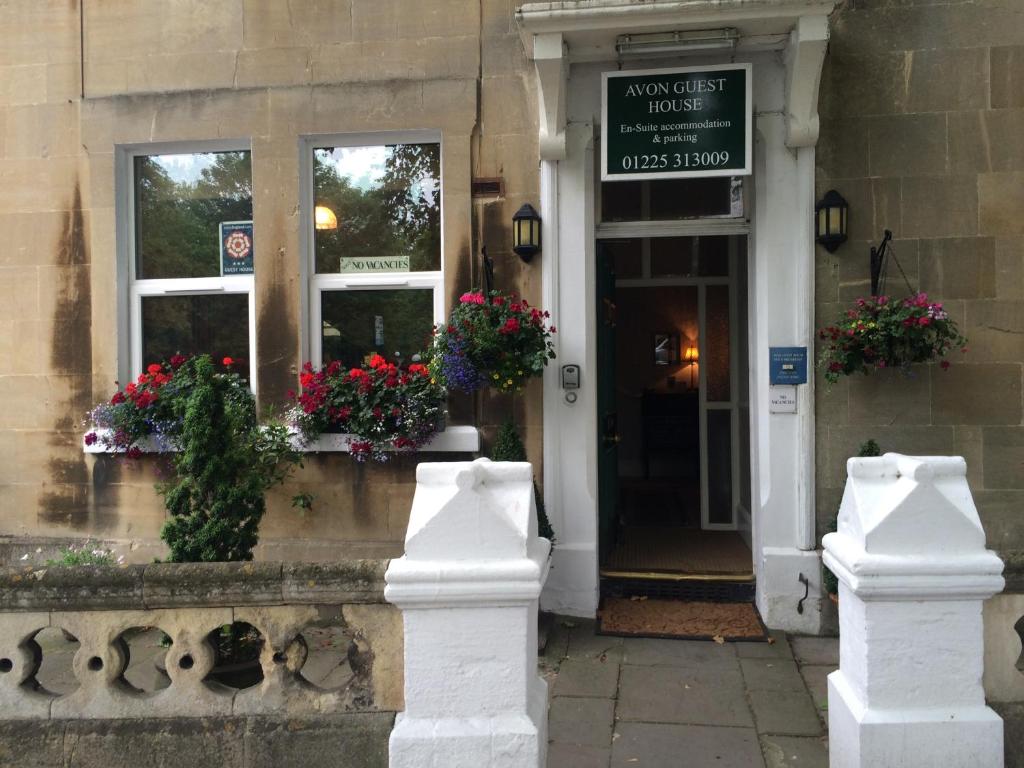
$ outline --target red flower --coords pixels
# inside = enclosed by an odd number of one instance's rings
[[[505,335],[518,332],[520,329],[520,324],[518,318],[512,317],[507,319],[504,325],[499,329],[499,333]]]
[[[927,326],[931,324],[931,320],[928,316],[923,316],[918,319],[918,324],[921,326]]]
[[[942,360],[940,363],[940,367],[944,370],[948,369],[951,365],[949,361],[947,360]]]
[[[141,449],[137,446],[133,446],[127,450],[126,456],[130,459],[137,459],[141,458],[142,454]]]
[[[84,441],[85,445],[90,446],[96,443],[98,439],[98,436],[96,432],[93,431],[88,433],[84,437]]]
[[[382,356],[378,354],[374,354],[370,359],[369,363],[370,367],[376,369],[388,366],[387,365],[387,361]]]
[[[372,412],[374,417],[381,420],[383,413],[381,407],[374,407]]]
[[[229,367],[236,363],[234,359],[230,357],[224,357],[222,363],[225,367]]]
[[[118,391],[113,396],[111,399],[111,404],[116,405],[124,403],[126,400],[125,396],[122,392]]]
[[[162,373],[163,367],[162,365],[155,363],[148,365],[147,369],[148,373],[155,375],[156,374]]]
[[[170,359],[170,363],[171,367],[176,369],[186,362],[187,358],[185,356],[178,354],[174,354]]]

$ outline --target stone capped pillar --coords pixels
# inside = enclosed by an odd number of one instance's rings
[[[547,685],[537,673],[537,602],[547,574],[551,542],[538,537],[531,464],[479,460],[472,462],[424,463],[417,467],[417,484],[406,539],[405,556],[391,562],[386,575],[385,599],[402,609],[405,635],[405,711],[399,714],[389,744],[390,768],[539,768],[545,764],[547,736]]]
[[[934,768],[994,768],[1003,766],[1003,723],[984,702],[982,601],[1003,589],[1002,561],[985,547],[985,536],[966,479],[966,463],[961,457],[912,457],[888,453],[884,457],[848,459],[848,477],[839,514],[838,531],[824,537],[824,562],[839,578],[840,669],[828,677],[830,768]]]

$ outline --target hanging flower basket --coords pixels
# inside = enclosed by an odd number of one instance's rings
[[[550,339],[557,329],[548,325],[549,313],[530,307],[526,300],[496,291],[485,294],[477,290],[462,295],[447,324],[437,326],[429,354],[430,372],[436,381],[447,388],[469,393],[488,385],[504,393],[520,391],[531,377],[541,376],[548,360],[555,358],[554,347]]]
[[[827,382],[836,383],[840,377],[860,373],[867,375],[874,369],[899,368],[905,371],[914,364],[931,362],[944,357],[956,347],[966,352],[966,340],[940,303],[931,303],[925,293],[918,293],[900,301],[892,301],[886,296],[857,299],[855,307],[846,311],[845,315],[835,324],[819,330],[819,339],[826,343],[819,362]],[[948,359],[942,359],[940,365],[944,370],[950,366]]]
[[[307,442],[329,430],[350,434],[349,452],[356,461],[387,461],[391,453],[416,451],[432,440],[443,424],[445,392],[431,377],[426,365],[414,363],[404,369],[378,355],[373,355],[366,368],[343,369],[340,363],[334,361],[321,370],[315,370],[309,362],[304,365],[300,378],[303,393],[291,395],[296,404],[289,419]]]

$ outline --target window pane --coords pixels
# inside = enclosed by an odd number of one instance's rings
[[[731,425],[732,413],[731,409],[707,410],[708,479],[709,521],[715,524],[730,524],[733,518],[732,481],[732,447]]]
[[[642,276],[642,239],[623,239],[621,240],[603,240],[602,244],[606,248],[612,259],[615,276],[618,279],[638,278]]]
[[[215,295],[172,296],[148,296],[142,298],[142,365],[169,359],[174,354],[190,355],[208,353],[217,361],[227,356],[248,365],[249,349],[248,294],[221,294]]]
[[[141,279],[207,277],[220,276],[220,222],[252,221],[251,156],[249,151],[167,155],[141,156],[134,159],[136,262],[137,277]]]
[[[391,360],[400,355],[403,361],[409,361],[413,355],[424,351],[429,345],[433,323],[433,289],[400,289],[385,290],[324,291],[321,295],[322,317],[322,356],[324,364],[337,359],[347,366],[361,365],[368,354],[378,353]]]
[[[729,236],[698,236],[691,237],[657,238],[651,240],[651,276],[656,277],[723,277],[728,275],[728,258]]]
[[[317,273],[336,273],[438,271],[441,267],[440,208],[441,204],[440,145],[435,143],[360,147],[319,148],[314,150],[314,194],[318,220],[314,234]]]
[[[674,220],[705,217],[743,217],[742,177],[710,177],[703,178],[619,182],[603,182],[601,186],[602,221]]]
[[[712,285],[706,287],[706,332],[705,355],[706,369],[706,399],[710,402],[730,401],[730,329],[729,306],[729,287],[724,285]]]

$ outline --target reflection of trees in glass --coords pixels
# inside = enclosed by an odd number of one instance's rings
[[[159,156],[135,158],[136,231],[137,271],[139,279],[219,276],[220,270],[219,223],[226,221],[252,220],[251,154],[247,151],[198,154],[197,159],[207,162],[194,182],[173,179]]]
[[[440,148],[438,144],[398,144],[385,147],[384,174],[366,189],[353,185],[350,178],[339,172],[330,148],[314,149],[315,204],[328,207],[338,216],[337,230],[319,230],[315,232],[316,268],[318,273],[335,273],[340,270],[340,257],[379,257],[409,255],[411,271],[440,270]]]
[[[376,352],[393,362],[395,352],[401,352],[403,362],[408,362],[413,355],[423,351],[428,346],[433,320],[433,291],[429,289],[401,289],[389,290],[324,291],[322,295],[323,343],[323,364],[337,360],[350,367],[361,365],[366,355]],[[378,346],[375,342],[375,316],[383,317],[384,345]]]
[[[174,354],[194,355],[208,352],[216,362],[227,356],[247,363],[249,355],[248,296],[244,294],[167,296],[149,296],[142,299],[143,358],[142,367],[154,362],[166,361]]]

